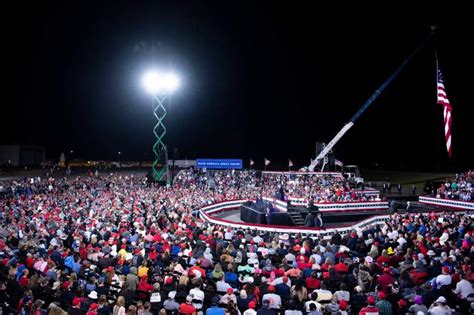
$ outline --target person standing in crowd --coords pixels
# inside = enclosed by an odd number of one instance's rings
[[[382,291],[378,293],[379,300],[375,305],[379,310],[379,314],[382,315],[391,315],[393,314],[392,309],[392,304],[386,300],[386,296],[385,292]]]
[[[426,306],[422,303],[423,299],[422,296],[418,295],[416,295],[414,299],[414,304],[409,307],[409,312],[415,314],[419,314],[420,311],[421,313],[425,315],[428,314],[428,310]]]
[[[361,309],[359,313],[359,315],[379,315],[379,307],[378,309],[375,305],[375,297],[371,295],[367,297],[367,306]]]
[[[412,212],[412,208],[411,203],[410,201],[407,201],[406,211],[407,213],[411,213]]]
[[[305,219],[304,223],[306,227],[314,227],[315,222],[315,218],[311,211],[307,214],[307,215]]]
[[[449,315],[453,314],[451,308],[446,304],[447,302],[445,297],[441,296],[439,296],[437,300],[431,305],[428,311],[429,315]]]

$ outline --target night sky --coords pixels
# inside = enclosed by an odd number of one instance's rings
[[[11,18],[3,22],[5,66],[0,144],[38,144],[46,147],[48,158],[57,160],[61,152],[74,151],[74,158],[112,160],[122,151],[122,160],[151,160],[152,128],[154,124],[151,97],[143,91],[140,80],[144,71],[153,65],[172,68],[181,76],[182,86],[172,97],[167,119],[169,148],[178,148],[180,158],[242,158],[247,164],[250,157],[262,168],[264,156],[271,160],[273,168],[285,168],[289,157],[297,167],[307,165],[314,154],[316,140],[328,142],[374,92],[429,33],[430,25],[437,24],[439,32],[356,123],[336,147],[337,159],[371,168],[377,162],[391,168],[434,169],[438,159],[442,169],[464,169],[472,166],[474,89],[472,77],[473,35],[467,8],[453,8],[430,6],[418,9],[402,5],[386,8],[336,5],[332,8],[272,3],[248,4],[241,3],[181,1],[163,3],[94,1],[87,4],[68,1],[60,4],[18,6],[4,12]],[[444,143],[442,108],[436,104],[435,47],[436,45],[448,95],[453,105],[453,158],[448,161]],[[157,47],[154,55],[142,48],[152,43]]]

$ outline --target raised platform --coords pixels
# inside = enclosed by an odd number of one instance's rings
[[[424,196],[420,196],[419,198],[419,202],[421,203],[439,207],[448,208],[452,210],[463,211],[474,211],[474,202],[461,201],[457,200],[445,199],[436,198]]]
[[[290,226],[272,225],[242,222],[239,219],[240,214],[237,212],[242,204],[249,200],[234,200],[222,202],[203,207],[198,212],[199,216],[206,221],[219,226],[267,231],[281,233],[300,233],[314,235],[331,236],[335,231],[344,234],[348,233],[356,229],[362,229],[367,226],[376,224],[380,224],[386,221],[389,217],[388,213],[385,210],[382,214],[380,211],[377,215],[373,214],[366,218],[357,222],[340,223],[340,221],[333,226],[326,226],[322,228],[311,228],[296,226]],[[227,218],[223,213],[229,211],[231,214]]]
[[[313,205],[317,206],[319,211],[324,214],[331,213],[337,213],[337,214],[354,212],[377,213],[388,210],[388,201],[369,201],[365,202],[359,202],[337,203],[317,203]],[[264,201],[272,203],[277,210],[287,212],[287,202],[282,201],[275,198],[263,197]]]

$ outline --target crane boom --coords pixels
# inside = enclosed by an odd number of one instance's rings
[[[343,127],[336,135],[312,162],[308,169],[311,173],[319,163],[331,150],[349,129],[353,126],[355,122],[363,113],[375,100],[383,91],[399,74],[411,60],[425,44],[434,34],[435,29],[432,28],[432,30],[430,33],[420,44],[403,62],[395,71],[371,96],[349,121]]]

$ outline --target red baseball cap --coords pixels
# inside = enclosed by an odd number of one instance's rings
[[[399,306],[404,307],[408,306],[407,305],[407,303],[404,299],[400,299],[398,302]]]
[[[172,278],[170,277],[169,276],[166,280],[166,284],[171,284],[172,282]]]
[[[73,299],[72,304],[73,306],[77,306],[79,305],[81,301],[80,302],[80,298],[77,297]]]
[[[228,288],[227,290],[227,294],[232,294],[234,292],[232,288]]]
[[[375,297],[371,295],[369,297],[368,295],[367,302],[369,304],[375,304]]]
[[[379,292],[378,295],[379,298],[382,299],[386,299],[386,294],[383,292]]]
[[[256,302],[254,301],[252,301],[248,303],[248,307],[251,309],[255,309],[256,306]]]
[[[275,292],[275,287],[272,285],[271,284],[268,288],[268,291],[271,292]]]

